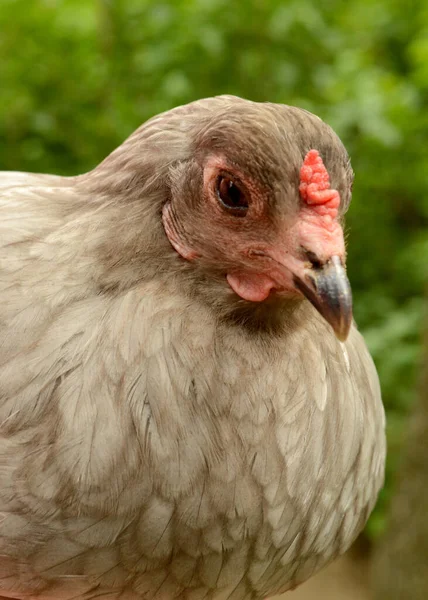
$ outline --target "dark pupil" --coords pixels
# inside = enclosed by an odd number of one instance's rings
[[[244,195],[238,187],[238,186],[233,183],[233,181],[225,177],[220,177],[218,181],[218,195],[220,200],[225,207],[232,209],[237,209],[240,211],[245,211],[248,207],[248,203]]]

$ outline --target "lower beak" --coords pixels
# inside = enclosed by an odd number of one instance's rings
[[[332,327],[337,338],[342,342],[346,340],[352,323],[352,294],[350,284],[339,256],[333,256],[323,267],[306,269],[302,278],[294,275],[294,282],[296,286],[307,298]]]

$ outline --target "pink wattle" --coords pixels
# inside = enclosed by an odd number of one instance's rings
[[[255,302],[260,302],[265,300],[269,295],[275,284],[271,278],[266,275],[258,273],[256,274],[251,274],[236,273],[227,275],[227,281],[234,292],[244,300]]]

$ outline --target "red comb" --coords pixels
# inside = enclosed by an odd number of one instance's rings
[[[300,173],[300,182],[299,189],[302,200],[306,203],[321,216],[329,216],[333,219],[337,217],[340,198],[338,191],[330,188],[330,182],[329,175],[318,151],[314,149],[310,149],[306,155]]]

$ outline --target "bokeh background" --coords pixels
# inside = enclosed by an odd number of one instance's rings
[[[389,452],[386,487],[364,534],[364,556],[372,556],[372,585],[377,598],[428,598],[428,529],[421,521],[428,518],[428,382],[423,383],[422,333],[428,274],[428,5],[427,0],[238,0],[0,0],[0,169],[75,174],[89,170],[147,118],[161,111],[201,97],[229,93],[260,101],[266,100],[302,106],[324,118],[338,133],[350,152],[355,172],[354,197],[347,223],[349,242],[349,272],[355,299],[355,315],[369,345],[379,371],[388,419]],[[420,512],[421,523],[403,533],[403,522]],[[414,575],[404,574],[400,555],[409,556]],[[403,587],[407,577],[422,595]],[[414,412],[414,424],[409,435],[409,416]]]

